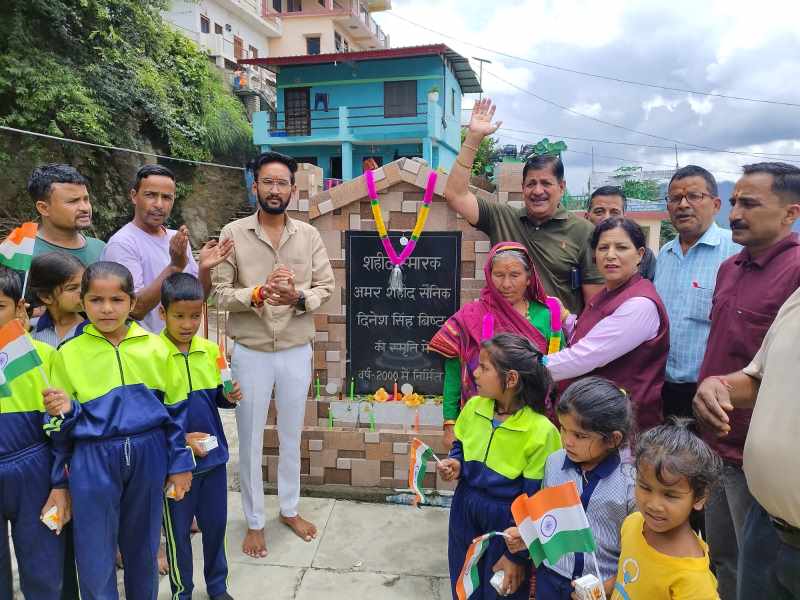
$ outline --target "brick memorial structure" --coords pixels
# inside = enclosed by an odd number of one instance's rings
[[[335,484],[379,488],[408,488],[408,442],[417,436],[443,457],[441,407],[436,398],[441,392],[441,360],[425,353],[425,345],[442,321],[463,304],[477,298],[484,283],[483,269],[489,249],[489,239],[448,208],[442,196],[447,176],[439,173],[429,216],[413,258],[440,258],[438,274],[424,274],[419,260],[403,269],[406,288],[415,288],[414,298],[387,298],[389,271],[381,261],[382,252],[363,176],[322,192],[322,169],[302,163],[297,175],[298,196],[289,204],[290,217],[312,223],[319,230],[334,268],[336,287],[332,298],[315,312],[314,383],[310,391],[301,448],[301,482],[305,485]],[[399,158],[374,172],[383,218],[395,248],[400,251],[399,237],[409,235],[415,224],[430,169],[420,160]],[[272,402],[264,439],[264,478],[268,483],[276,482],[278,445],[274,406]],[[407,406],[403,401],[371,402],[371,396],[381,384],[391,396],[396,375],[399,387],[408,382],[426,396],[422,406]],[[359,269],[366,259],[382,269],[360,285],[348,286],[348,244],[358,244]],[[450,491],[455,485],[441,480],[431,462],[424,487]],[[400,327],[411,316],[415,326],[393,337],[388,330]],[[374,295],[376,322],[363,296]],[[397,362],[381,363],[381,348]],[[476,188],[475,193],[492,200],[493,195]],[[355,314],[348,314],[348,300],[357,308]],[[352,349],[352,368],[347,343]],[[363,377],[368,367],[372,376]]]

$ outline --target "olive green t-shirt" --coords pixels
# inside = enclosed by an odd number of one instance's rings
[[[66,248],[51,243],[39,237],[35,239],[33,257],[59,251],[71,254],[80,260],[86,267],[95,262],[99,261],[106,244],[99,239],[83,235],[85,242],[84,246],[80,248]]]
[[[488,201],[478,198],[479,218],[475,227],[489,236],[492,246],[502,241],[514,241],[524,244],[532,255],[538,275],[548,295],[557,296],[571,313],[580,313],[584,306],[581,284],[602,284],[603,280],[594,264],[590,241],[594,227],[589,221],[577,217],[560,206],[550,220],[540,225],[534,225],[529,219],[525,208],[514,208],[504,203]],[[572,287],[572,272],[574,268],[580,273],[577,288]]]

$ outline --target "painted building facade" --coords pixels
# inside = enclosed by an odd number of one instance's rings
[[[266,67],[276,72],[277,90],[277,113],[264,112],[253,115],[254,143],[262,151],[273,149],[322,168],[325,179],[346,180],[361,175],[366,168],[373,168],[403,157],[422,157],[434,168],[449,170],[460,148],[460,117],[463,94],[481,92],[480,84],[468,61],[444,44],[382,50],[305,56],[273,57],[240,62]]]

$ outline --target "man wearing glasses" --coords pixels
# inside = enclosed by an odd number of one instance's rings
[[[663,246],[658,256],[654,284],[666,307],[670,323],[670,347],[662,396],[665,415],[692,416],[692,403],[711,325],[710,316],[712,299],[718,270],[723,261],[737,252],[741,248],[732,241],[732,232],[721,228],[713,221],[721,206],[716,182],[713,175],[701,166],[688,165],[676,171],[669,184],[666,199],[670,219],[679,236]]]
[[[312,343],[315,333],[313,312],[329,299],[334,289],[333,271],[319,232],[309,224],[290,218],[285,212],[296,189],[294,184],[297,164],[293,158],[274,152],[265,152],[255,159],[253,191],[258,201],[257,213],[225,225],[220,236],[220,244],[233,239],[234,252],[214,270],[213,281],[221,309],[229,311],[227,334],[235,341],[231,361],[233,378],[241,385],[243,397],[236,410],[240,455],[240,478],[243,506],[248,528],[242,547],[244,553],[254,558],[263,558],[267,555],[262,464],[263,435],[269,404],[274,393],[276,403],[279,444],[278,477],[279,519],[306,542],[316,537],[316,527],[298,514],[301,463],[300,446],[307,397],[312,376]]]

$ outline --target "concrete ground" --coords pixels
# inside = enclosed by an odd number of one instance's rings
[[[299,512],[316,524],[320,533],[315,541],[303,542],[277,520],[278,505],[276,496],[267,496],[267,515],[272,515],[266,526],[269,555],[264,559],[254,560],[240,552],[246,526],[241,513],[240,495],[233,491],[229,495],[230,518],[228,525],[227,543],[230,575],[229,591],[235,599],[309,600],[323,597],[333,600],[355,600],[363,598],[374,600],[427,599],[444,600],[450,597],[447,563],[447,510],[435,508],[418,509],[408,506],[382,505],[314,498],[302,498]],[[201,559],[195,561],[195,598],[206,598]],[[163,578],[158,600],[170,599],[168,580]],[[193,538],[194,557],[202,557],[200,535]]]
[[[236,600],[307,600],[323,598],[330,600],[407,600],[445,600],[450,598],[447,558],[447,531],[448,511],[444,509],[375,504],[320,498],[301,498],[300,513],[318,526],[318,538],[310,543],[303,542],[278,521],[278,505],[276,496],[266,496],[268,558],[258,560],[247,557],[240,550],[246,526],[242,514],[238,475],[238,447],[234,411],[222,410],[221,414],[230,449],[227,547],[229,563],[229,591]],[[202,571],[202,553],[200,535],[195,535],[193,541],[195,561],[195,588],[193,598],[206,599]],[[168,577],[161,579],[159,600],[171,598]],[[16,600],[23,600],[15,580]],[[122,571],[118,571],[121,587]]]

